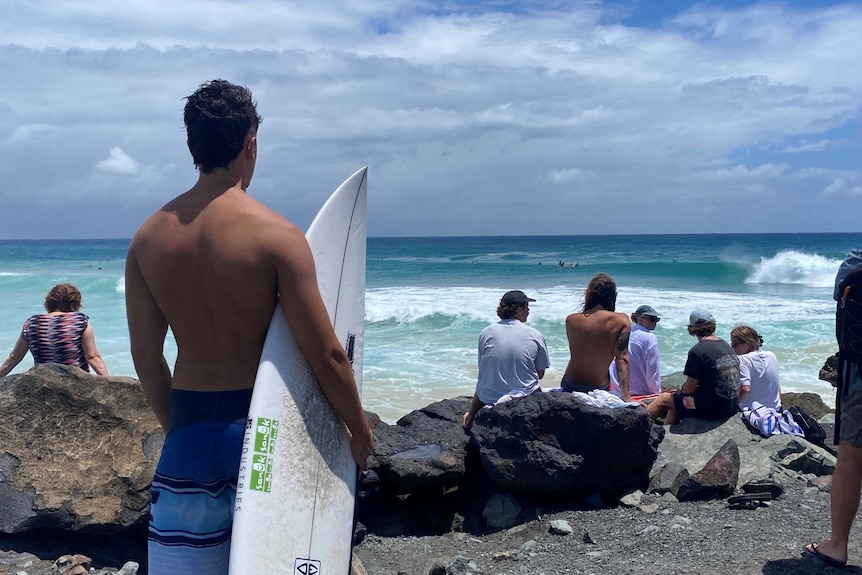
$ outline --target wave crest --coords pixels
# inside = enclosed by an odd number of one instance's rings
[[[793,284],[811,287],[828,288],[833,286],[836,274],[841,261],[814,254],[810,254],[792,250],[778,252],[773,258],[761,258],[760,263],[755,266],[751,274],[746,278],[745,283],[750,284]]]

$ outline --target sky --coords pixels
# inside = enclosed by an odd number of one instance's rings
[[[862,207],[862,2],[755,1],[379,0],[170,0],[0,0],[0,175],[0,239],[61,238],[129,238],[146,216],[194,184],[197,175],[186,146],[182,117],[183,100],[201,84],[216,77],[250,87],[264,120],[258,133],[259,159],[249,193],[305,229],[328,195],[356,169],[368,165],[368,234],[374,236],[547,235],[653,233],[860,232]]]

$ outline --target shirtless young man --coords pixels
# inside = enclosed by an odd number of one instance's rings
[[[153,484],[148,548],[150,575],[227,574],[233,506],[242,438],[251,394],[266,333],[277,305],[284,315],[325,396],[345,422],[355,463],[363,468],[373,446],[373,437],[365,417],[347,355],[335,335],[318,288],[313,256],[303,234],[296,226],[246,194],[257,159],[257,130],[261,120],[249,89],[217,79],[202,86],[187,99],[184,114],[190,152],[200,173],[193,188],[168,203],[144,222],[132,240],[126,260],[126,304],[133,360],[146,397],[167,435]],[[162,351],[168,327],[172,330],[179,350],[172,374]]]
[[[566,319],[566,330],[570,352],[570,359],[561,382],[563,390],[587,392],[597,389],[608,390],[610,386],[609,365],[614,360],[623,400],[630,401],[629,381],[630,365],[628,346],[631,327],[629,317],[625,314],[615,312],[617,292],[616,285],[611,277],[601,273],[592,278],[585,291],[585,299],[582,312],[570,314]]]

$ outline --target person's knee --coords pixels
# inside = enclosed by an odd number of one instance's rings
[[[841,467],[857,470],[862,473],[862,448],[857,447],[845,442],[840,442],[838,448],[838,462]]]

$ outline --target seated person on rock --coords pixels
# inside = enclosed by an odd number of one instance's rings
[[[566,331],[570,353],[570,359],[560,385],[567,392],[588,392],[598,389],[608,391],[612,385],[608,366],[614,361],[621,396],[624,401],[630,401],[629,378],[630,364],[628,346],[631,329],[629,317],[625,314],[615,312],[617,287],[611,276],[601,273],[593,277],[585,291],[583,311],[570,314],[566,319]]]
[[[633,399],[648,403],[661,392],[661,384],[659,350],[659,344],[656,336],[653,332],[660,321],[660,316],[651,305],[641,305],[631,314],[632,325],[628,348],[630,364],[630,392]],[[619,390],[619,380],[616,370],[615,361],[609,365],[613,391]]]
[[[740,379],[739,408],[750,408],[755,401],[766,407],[776,410],[781,412],[781,391],[779,381],[779,367],[778,360],[773,352],[760,350],[764,340],[761,335],[751,327],[746,325],[740,325],[733,328],[730,335],[732,347],[739,357],[739,375]]]
[[[549,355],[545,340],[540,332],[524,323],[529,315],[529,303],[537,300],[527,297],[520,289],[505,293],[496,309],[500,321],[487,327],[481,332],[478,343],[478,375],[476,388],[469,410],[464,414],[462,424],[465,430],[472,427],[476,414],[481,408],[528,395],[541,389],[539,383],[549,365]]]
[[[689,334],[697,337],[698,343],[689,351],[684,370],[685,380],[681,390],[663,393],[646,408],[653,419],[665,417],[665,424],[676,424],[683,418],[720,419],[733,415],[738,410],[739,384],[739,360],[729,344],[715,335],[716,323],[711,313],[705,310],[699,309],[691,312],[688,330]]]

